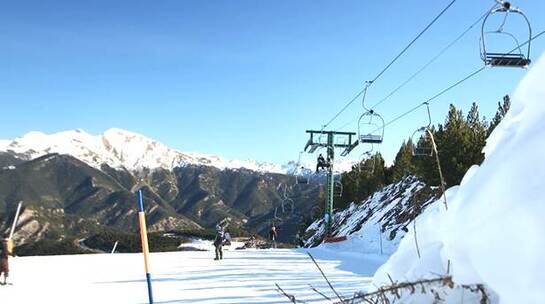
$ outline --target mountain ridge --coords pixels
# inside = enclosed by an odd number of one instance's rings
[[[135,171],[160,168],[170,170],[176,167],[181,167],[189,165],[200,165],[211,166],[221,169],[235,169],[244,168],[258,172],[279,173],[287,173],[291,168],[266,162],[259,162],[251,160],[229,160],[219,156],[194,152],[183,152],[169,147],[157,141],[140,134],[117,128],[111,128],[98,135],[92,135],[81,129],[70,130],[49,134],[38,131],[32,131],[13,140],[0,140],[0,151],[13,154],[25,160],[30,160],[50,153],[67,154],[79,159],[93,167],[100,169],[101,165],[105,164],[113,168],[124,168],[128,170]]]
[[[0,152],[8,153],[23,160],[31,160],[52,153],[65,154],[70,155],[84,162],[93,167],[100,169],[104,163],[112,168],[119,169],[123,168],[132,171],[140,171],[144,169],[163,169],[172,170],[177,167],[192,165],[217,167],[222,170],[229,169],[246,169],[263,173],[293,174],[295,172],[306,175],[312,174],[313,164],[290,161],[282,165],[269,162],[261,162],[253,160],[245,160],[227,159],[217,155],[194,152],[185,152],[170,147],[158,141],[137,133],[117,128],[111,128],[98,135],[93,135],[81,129],[68,130],[49,134],[38,131],[31,131],[12,140],[0,140]],[[352,161],[340,161],[336,163],[335,172],[341,172],[350,170]]]

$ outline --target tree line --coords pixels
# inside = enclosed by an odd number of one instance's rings
[[[459,184],[468,169],[475,164],[481,164],[484,159],[483,149],[487,138],[501,121],[511,106],[510,97],[505,95],[502,102],[498,102],[498,107],[494,117],[489,121],[479,113],[478,105],[474,102],[466,116],[463,111],[451,104],[444,123],[429,127],[436,144],[440,162],[445,181],[447,187]],[[344,173],[341,178],[343,186],[343,192],[340,202],[335,206],[341,208],[345,207],[351,202],[359,202],[386,185],[397,182],[407,175],[415,175],[429,185],[434,186],[441,185],[435,157],[418,155],[413,155],[413,148],[431,146],[430,142],[423,137],[417,137],[410,137],[402,143],[392,165],[388,167],[379,151],[352,167],[351,171]]]

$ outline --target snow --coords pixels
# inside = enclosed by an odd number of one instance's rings
[[[214,251],[215,249],[214,244],[213,246],[213,241],[200,239],[192,239],[191,242],[181,244],[181,245],[177,247],[182,250],[191,250],[210,251]],[[231,245],[227,246],[223,246],[223,250],[225,251],[234,250],[239,247],[242,247],[244,244],[244,242],[231,241]]]
[[[542,82],[545,77],[545,54],[527,74],[512,96],[512,107],[504,119],[488,139],[484,150],[486,157],[482,165],[471,168],[459,186],[451,188],[447,193],[448,211],[439,202],[430,207],[416,219],[417,235],[423,257],[417,258],[413,237],[405,237],[389,261],[378,270],[374,277],[374,284],[388,284],[387,273],[396,280],[405,281],[445,274],[450,260],[450,272],[456,284],[468,284],[483,283],[497,295],[491,303],[545,303],[543,260],[545,253],[545,206],[542,195],[545,188],[545,163],[542,158],[545,147],[545,130],[542,125],[545,114],[545,87]],[[414,297],[398,303],[416,303]],[[449,303],[460,303],[454,297]],[[414,234],[411,225],[408,235]]]
[[[136,133],[116,128],[106,130],[102,135],[92,135],[82,130],[72,130],[49,134],[33,131],[13,140],[0,140],[0,151],[16,153],[24,156],[28,159],[33,159],[51,153],[68,154],[92,166],[100,169],[102,164],[106,164],[114,168],[125,168],[132,171],[136,170],[161,168],[169,170],[177,166],[198,165],[212,166],[221,169],[238,169],[243,168],[259,172],[287,173],[288,167],[265,162],[261,163],[253,160],[228,160],[217,156],[191,152],[183,152],[170,148],[159,142]]]
[[[312,168],[315,164],[314,159],[298,164],[292,161],[282,165],[266,162],[258,162],[254,160],[228,160],[219,156],[193,152],[183,152],[169,147],[157,141],[136,133],[116,128],[110,128],[100,135],[92,135],[80,129],[65,131],[52,134],[46,134],[42,132],[33,131],[13,140],[0,140],[0,152],[12,152],[29,159],[33,159],[49,153],[54,153],[71,155],[93,167],[100,169],[102,164],[106,164],[113,168],[124,168],[131,171],[160,168],[170,170],[176,167],[192,165],[212,166],[222,170],[229,169],[246,169],[263,173],[271,173],[292,174],[301,167]],[[335,162],[335,172],[339,173],[350,170],[354,162],[349,160],[341,160]],[[305,169],[306,175],[313,174],[313,169]]]
[[[279,249],[277,250],[241,250],[224,252],[224,260],[213,261],[213,252],[202,252],[196,251],[157,253],[151,253],[151,273],[155,303],[286,303],[289,301],[277,292],[274,284],[278,283],[288,293],[308,303],[331,303],[311,290],[311,285],[328,296],[334,298],[334,294],[327,286],[321,275],[304,251],[300,250]],[[10,260],[11,280],[15,285],[0,286],[0,293],[3,303],[147,303],[147,290],[143,266],[143,258],[141,254],[89,254],[84,255],[49,256],[37,257],[18,257]],[[339,269],[342,261],[325,256],[316,260],[342,296],[349,296],[370,282],[371,278],[354,272]]]
[[[410,217],[406,216],[411,210],[411,199],[425,188],[425,184],[414,177],[410,176],[396,183],[389,185],[378,191],[365,200],[357,204],[352,203],[349,208],[334,213],[332,228],[334,236],[347,236],[347,241],[341,242],[338,249],[350,251],[354,248],[359,252],[370,254],[377,254],[388,256],[395,252],[405,233],[402,228],[407,225]],[[314,235],[307,239],[306,245],[311,245],[322,239],[325,232],[324,220],[320,219],[311,224],[305,231],[315,231]],[[421,203],[421,208],[425,209],[431,201]],[[329,247],[333,244],[320,244],[319,247]],[[402,221],[398,218],[407,218]]]

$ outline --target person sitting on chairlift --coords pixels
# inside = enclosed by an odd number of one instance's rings
[[[328,168],[330,164],[330,162],[329,157],[327,161],[326,161],[322,155],[323,154],[320,154],[317,160],[316,173],[318,173],[320,168],[323,169]]]

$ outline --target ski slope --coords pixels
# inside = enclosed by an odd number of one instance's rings
[[[279,250],[233,250],[224,252],[224,261],[213,261],[213,252],[192,251],[160,253],[151,253],[151,268],[155,303],[288,303],[287,299],[279,294],[275,288],[275,283],[279,284],[285,291],[308,303],[331,303],[310,289],[309,284],[333,299],[335,297],[304,250],[277,249]],[[83,255],[48,256],[34,257],[17,257],[10,260],[11,275],[10,279],[13,285],[0,286],[0,297],[4,303],[147,303],[147,290],[143,267],[143,259],[141,254],[89,254]],[[344,261],[333,258],[335,254],[322,251],[315,251],[317,261],[340,294],[350,296],[356,291],[366,289],[376,268],[358,273],[348,271]]]

